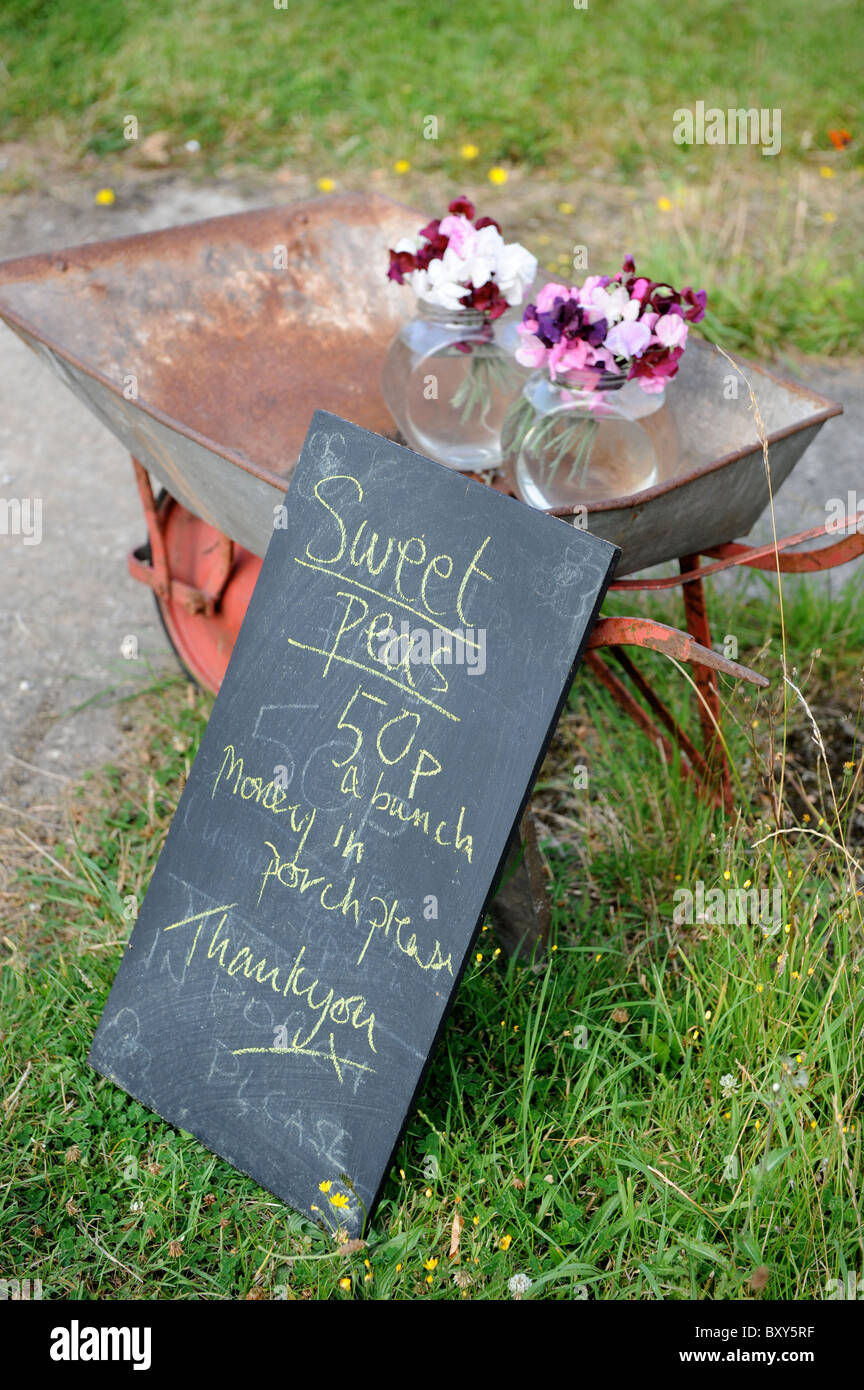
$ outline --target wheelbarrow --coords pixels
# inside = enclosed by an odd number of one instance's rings
[[[386,279],[387,249],[426,220],[423,214],[377,195],[351,194],[247,213],[0,263],[0,316],[130,450],[149,540],[128,557],[131,576],[152,588],[169,639],[188,673],[206,689],[218,690],[272,532],[274,510],[282,500],[314,409],[320,407],[388,437],[398,437],[379,390],[380,367],[392,336],[411,308],[411,292]],[[637,495],[589,504],[577,521],[622,548],[615,589],[684,585],[688,632],[639,618],[601,618],[590,639],[586,663],[669,759],[677,742],[683,772],[731,810],[729,776],[718,748],[718,672],[764,687],[765,678],[712,650],[701,580],[705,575],[736,564],[799,570],[828,568],[862,553],[864,540],[847,517],[849,535],[812,552],[789,551],[812,532],[766,548],[737,545],[734,538],[748,533],[769,502],[768,477],[746,389],[730,400],[728,360],[698,339],[686,352],[667,412],[676,447],[664,452],[657,485]],[[843,407],[748,365],[766,428],[774,494],[824,423]],[[624,649],[648,647],[695,665],[703,730],[702,751],[681,729]],[[523,828],[530,864],[528,894],[546,918],[542,873],[529,821]],[[624,577],[671,559],[682,569],[672,580],[631,580]],[[598,653],[608,647],[645,706]]]

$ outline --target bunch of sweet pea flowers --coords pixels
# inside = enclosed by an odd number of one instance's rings
[[[533,304],[527,305],[517,331],[522,339],[515,358],[524,366],[547,370],[551,381],[588,390],[613,376],[636,381],[645,393],[659,393],[676,372],[687,341],[689,323],[697,323],[704,317],[707,295],[687,287],[679,292],[671,285],[637,276],[634,261],[629,255],[615,276],[589,276],[581,286],[570,287],[552,282],[543,287]]]
[[[402,238],[390,253],[389,279],[410,285],[419,299],[448,310],[472,309],[494,319],[500,317],[509,307],[520,305],[537,272],[537,260],[520,243],[504,243],[498,223],[488,216],[475,218],[475,206],[464,195],[450,202],[447,216],[432,221],[415,236]]]

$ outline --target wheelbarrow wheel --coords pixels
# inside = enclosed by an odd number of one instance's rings
[[[181,668],[193,683],[215,694],[219,690],[262,563],[260,558],[235,543],[233,569],[214,614],[193,612],[180,600],[163,598],[153,591],[160,622]],[[163,488],[157,499],[157,508],[164,534],[170,575],[195,588],[204,588],[221,538],[218,531],[187,510]],[[144,562],[153,560],[149,540],[137,554]]]

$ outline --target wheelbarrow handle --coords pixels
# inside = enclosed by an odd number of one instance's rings
[[[678,629],[640,617],[610,617],[601,619],[596,623],[587,643],[588,650],[629,645],[652,649],[674,659],[708,667],[737,679],[744,680],[763,688],[769,686],[769,681],[749,668],[722,656],[697,642],[692,636]]]
[[[827,534],[825,525],[814,527],[800,533],[754,547],[733,543],[706,549],[701,553],[719,558],[712,564],[685,571],[676,576],[642,580],[618,580],[609,587],[615,590],[660,590],[693,583],[709,575],[738,565],[784,572],[810,572],[826,570],[849,562],[864,553],[864,533],[858,530],[860,518],[847,516],[834,530],[852,532],[832,544],[809,551],[786,554],[781,553],[796,545]]]

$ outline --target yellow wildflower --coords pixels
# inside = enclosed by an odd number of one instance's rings
[[[463,145],[460,152],[463,159],[470,160],[476,159],[480,152],[478,146],[468,143]]]
[[[397,160],[394,164],[394,171],[398,174],[404,174],[410,171],[411,167],[410,161],[404,158]]]
[[[508,171],[500,167],[496,166],[489,170],[488,175],[489,181],[494,185],[500,186],[506,183],[509,177]]]
[[[110,188],[101,188],[95,195],[95,201],[98,205],[109,206],[114,204],[116,200],[115,192]]]
[[[317,180],[317,188],[322,192],[327,193],[333,191],[335,187],[334,181],[328,177],[322,177]]]
[[[343,1193],[335,1193],[330,1197],[330,1201],[333,1206],[337,1208],[347,1208],[349,1205],[349,1199]]]

